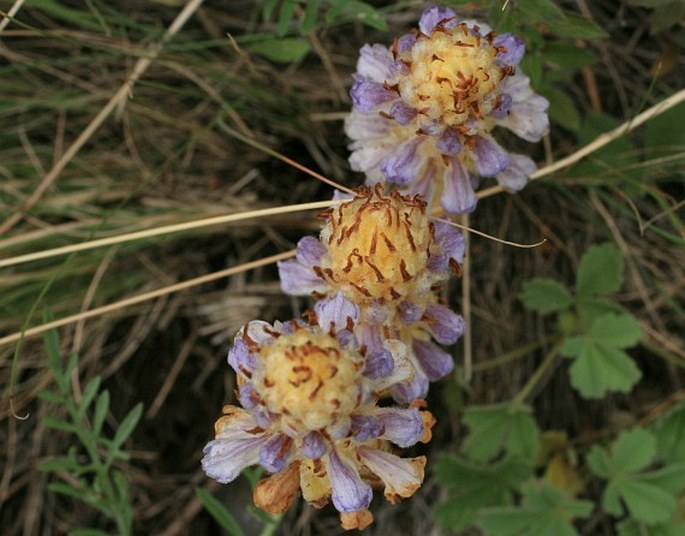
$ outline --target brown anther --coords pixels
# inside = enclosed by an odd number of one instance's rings
[[[451,163],[451,157],[447,155],[443,154],[440,155],[444,165],[447,166]]]
[[[383,111],[379,111],[378,114],[380,116],[386,119],[393,119],[393,117],[388,113]]]
[[[389,291],[392,298],[392,299],[396,300],[400,298],[401,296],[401,294],[397,292],[394,288],[395,287],[390,287]]]
[[[353,331],[354,327],[354,322],[353,320],[349,315],[346,319],[346,329],[351,332]]]
[[[373,264],[373,263],[368,256],[364,258],[364,260],[369,267],[373,270],[376,276],[378,282],[381,283],[385,281],[385,278],[379,268]]]
[[[275,384],[275,382],[267,377],[265,377],[264,380],[264,385],[268,388],[272,388]]]
[[[381,235],[386,245],[386,246],[391,253],[395,253],[397,250],[396,248],[390,239],[384,234],[386,233],[381,233]]]
[[[433,54],[431,60],[432,61],[439,61],[444,63],[444,60],[437,55],[438,54]]]
[[[455,44],[458,46],[470,48],[474,48],[475,46],[474,44],[457,40]]]
[[[317,395],[320,390],[323,386],[323,382],[324,381],[320,380],[317,385],[312,391],[309,395],[309,400],[313,400]]]
[[[368,290],[361,286],[351,282],[350,281],[350,285],[356,290],[365,296],[370,298],[371,296],[370,292]]]
[[[445,83],[451,85],[451,81],[449,78],[438,76],[436,76],[436,82],[440,84]]]
[[[430,291],[436,293],[441,291],[442,289],[442,285],[438,284],[431,285],[430,290]]]
[[[425,101],[430,100],[430,96],[426,95],[418,94],[418,97],[420,101]]]
[[[304,383],[308,381],[313,377],[313,373],[310,367],[305,365],[299,365],[292,368],[293,372],[298,376],[298,383]]]
[[[384,81],[383,86],[386,90],[395,92],[399,95],[400,93],[399,88],[399,84],[390,85],[387,81]]]
[[[404,260],[405,259],[401,259],[399,267],[404,282],[410,281],[411,280],[413,276],[407,271],[406,264]]]
[[[373,234],[369,250],[369,255],[374,255],[376,252],[377,248],[378,234],[377,230],[374,230],[374,234]]]
[[[329,380],[334,378],[338,373],[339,371],[338,367],[332,364],[331,363],[328,367],[330,372],[329,376]]]

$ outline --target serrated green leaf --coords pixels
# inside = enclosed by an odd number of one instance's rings
[[[84,390],[82,396],[79,406],[78,411],[78,416],[83,417],[88,409],[99,389],[101,382],[100,377],[95,377],[90,381],[89,381]]]
[[[497,508],[482,509],[479,514],[478,525],[490,536],[574,536],[578,534],[570,521],[574,518],[586,518],[592,510],[593,504],[588,501],[577,501],[569,497],[562,491],[556,488],[546,481],[529,483],[523,487],[523,499],[520,507]]]
[[[443,526],[456,530],[464,528],[472,524],[476,513],[481,508],[491,506],[504,506],[512,503],[512,492],[533,473],[530,463],[518,458],[509,458],[490,465],[481,465],[472,463],[462,458],[443,456],[437,460],[435,473],[436,477],[448,490],[448,499],[435,509],[436,520]]]
[[[563,284],[555,280],[540,278],[535,278],[531,280],[523,283],[523,291],[521,296],[524,306],[528,309],[534,310],[542,314],[545,314],[566,309],[572,304],[573,299],[570,293]]]
[[[628,314],[609,314],[596,319],[592,324],[590,330],[590,334],[595,342],[602,345],[618,348],[628,348],[637,344],[641,338],[642,334],[640,327],[635,318]]]
[[[676,499],[672,494],[665,490],[642,480],[636,478],[622,480],[619,485],[619,489],[622,497],[631,516],[637,520],[650,524],[658,523],[667,521],[674,514],[676,507]]]
[[[227,531],[233,536],[244,536],[244,533],[233,515],[228,511],[224,505],[220,502],[208,491],[201,488],[197,488],[195,493],[205,508],[216,521]]]
[[[685,488],[685,464],[681,463],[676,463],[667,466],[660,469],[641,474],[640,477],[642,481],[656,486],[674,494],[680,494]]]
[[[513,405],[494,405],[490,406],[472,407],[466,410],[464,417],[464,422],[471,431],[462,446],[463,453],[474,461],[485,461],[493,458],[503,450],[509,455],[532,459],[536,454],[539,444],[539,431],[528,407]]]
[[[580,353],[571,366],[569,372],[572,386],[576,389],[586,398],[602,398],[608,391],[629,392],[641,377],[641,372],[633,360],[623,351],[617,348],[590,343],[584,345]]]
[[[576,303],[579,313],[586,322],[591,323],[596,319],[611,313],[620,314],[624,313],[623,309],[617,304],[603,297],[587,296],[580,296],[576,298]]]
[[[685,532],[685,524],[676,519],[672,519],[665,523],[649,525],[640,522],[633,519],[627,519],[617,525],[618,532],[618,536],[682,536]]]
[[[654,432],[657,438],[658,451],[661,457],[669,462],[685,462],[685,403],[681,402],[655,423]]]
[[[656,455],[656,439],[653,434],[646,430],[641,428],[633,428],[633,429],[622,432],[615,442],[611,450],[612,472],[614,475],[630,473],[640,471],[652,463]]]
[[[268,38],[251,44],[246,48],[251,52],[261,56],[269,60],[280,63],[290,63],[301,60],[311,49],[310,45],[305,39],[294,38]]]
[[[573,132],[579,132],[581,125],[581,118],[577,109],[576,105],[571,97],[565,92],[559,89],[547,86],[539,88],[539,92],[549,100],[549,115],[552,120],[567,129]]]
[[[110,450],[110,453],[119,448],[128,438],[132,434],[142,415],[143,409],[143,403],[138,403],[125,417],[119,426],[112,441],[112,446]]]
[[[576,281],[576,292],[582,296],[606,294],[616,292],[620,289],[623,283],[623,277],[624,263],[621,251],[612,242],[590,247],[581,260],[578,269]]]
[[[101,430],[109,408],[110,399],[109,390],[104,390],[99,396],[95,408],[93,420],[93,432],[96,436],[100,435]]]
[[[608,37],[608,35],[602,28],[592,21],[577,13],[565,11],[565,20],[561,21],[551,21],[547,24],[551,32],[560,36],[567,36],[576,39],[585,39],[590,40]]]

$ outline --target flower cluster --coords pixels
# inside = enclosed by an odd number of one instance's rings
[[[365,173],[369,184],[387,181],[402,187],[407,192],[420,194],[429,199],[438,194],[442,207],[449,213],[471,212],[477,206],[474,185],[479,177],[493,177],[508,191],[520,190],[537,167],[528,156],[507,153],[490,134],[496,126],[507,128],[526,141],[538,142],[548,129],[548,100],[532,91],[529,78],[516,67],[523,57],[525,47],[522,41],[510,33],[497,35],[485,24],[469,20],[460,21],[450,8],[433,7],[423,12],[418,29],[396,39],[390,48],[379,44],[364,46],[361,50],[351,94],[354,106],[346,122],[346,132],[352,140],[350,161],[352,168]]]
[[[355,106],[345,125],[352,143],[351,167],[366,172],[368,185],[349,195],[337,194],[334,207],[322,213],[321,235],[301,238],[295,258],[278,264],[283,292],[314,298],[315,304],[302,318],[280,323],[250,322],[239,331],[227,359],[237,376],[237,405],[227,405],[215,426],[216,437],[206,445],[202,465],[206,474],[224,484],[235,479],[246,466],[259,465],[269,474],[254,489],[254,503],[269,512],[283,513],[299,494],[317,509],[332,501],[345,529],[362,529],[374,520],[369,509],[374,489],[381,487],[391,504],[413,495],[423,482],[426,457],[402,458],[399,449],[430,441],[434,417],[424,408],[430,382],[446,377],[454,368],[453,358],[441,345],[455,344],[464,331],[464,319],[440,300],[441,288],[451,274],[459,275],[464,253],[464,238],[451,224],[434,219],[432,198],[438,196],[447,212],[467,212],[475,206],[473,182],[477,176],[491,176],[512,191],[520,188],[535,167],[530,158],[505,152],[490,135],[494,126],[502,126],[533,142],[547,130],[546,100],[532,92],[528,79],[515,68],[523,56],[523,44],[512,34],[495,35],[485,24],[458,20],[450,8],[430,8],[422,15],[418,30],[398,38],[390,49],[380,45],[363,47],[351,95]]]

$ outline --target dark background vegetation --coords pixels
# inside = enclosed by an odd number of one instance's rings
[[[330,199],[331,188],[234,137],[234,130],[348,186],[359,185],[363,178],[349,171],[342,117],[351,107],[347,95],[359,47],[366,42],[386,42],[415,23],[426,2],[373,3],[383,9],[388,32],[342,18],[327,26],[322,20],[306,38],[312,50],[300,60],[279,65],[249,51],[255,35],[276,34],[277,15],[264,22],[259,0],[206,1],[163,49],[124,100],[72,159],[37,203],[0,240],[0,258],[162,225],[252,209]],[[472,403],[493,403],[515,396],[542,358],[541,350],[481,372],[478,365],[549,335],[552,322],[524,310],[519,297],[523,281],[539,275],[572,283],[578,260],[591,244],[616,241],[627,260],[626,282],[618,298],[642,323],[644,342],[633,353],[645,376],[633,392],[588,403],[570,388],[564,360],[537,385],[532,404],[540,428],[565,431],[578,449],[659,414],[683,397],[685,260],[682,219],[683,106],[659,118],[658,127],[637,129],[618,144],[566,171],[532,183],[517,196],[502,194],[482,200],[469,223],[481,231],[525,244],[548,238],[539,249],[517,249],[473,236],[470,250],[474,376],[466,390],[452,377],[433,387],[429,403],[439,420],[432,444],[413,449],[430,457],[455,450],[466,432],[457,415],[464,396]],[[233,401],[234,378],[224,359],[233,335],[246,321],[288,319],[303,312],[308,302],[281,294],[275,266],[269,266],[62,327],[59,333],[64,356],[77,351],[81,360],[73,381],[76,392],[97,374],[113,397],[105,429],[113,429],[134,404],[144,402],[145,413],[129,444],[131,459],[118,464],[131,482],[136,534],[217,534],[221,531],[196,497],[196,487],[206,487],[231,510],[248,534],[259,534],[260,523],[247,511],[252,498],[247,478],[223,487],[208,481],[198,464],[222,405]],[[3,221],[11,216],[125,80],[139,57],[158,40],[185,3],[178,1],[28,0],[0,36],[0,213]],[[536,24],[542,87],[558,106],[547,142],[521,148],[542,164],[560,158],[684,86],[684,25],[661,21],[657,11],[624,1],[556,2],[568,10],[595,21],[608,35],[590,40],[555,35],[545,24]],[[0,269],[0,337],[41,323],[46,308],[57,318],[292,248],[301,235],[316,233],[318,222],[310,211],[148,239]],[[38,463],[63,452],[75,441],[72,435],[44,428],[42,417],[61,410],[36,398],[52,382],[41,336],[0,347],[0,505],[0,532],[7,534],[63,534],[82,525],[112,529],[98,513],[75,500],[47,490],[48,482],[71,482],[70,474],[38,472]],[[439,534],[430,512],[442,495],[428,463],[426,483],[414,498],[392,508],[377,496],[372,507],[377,520],[367,534]],[[299,504],[282,519],[280,534],[336,534],[341,530],[332,506],[319,511]],[[549,42],[571,44],[586,51],[590,58],[554,62],[544,57]],[[581,530],[585,534],[612,534],[612,524],[590,520]],[[489,10],[474,2],[458,9],[469,17],[486,17]],[[449,303],[460,310],[461,281],[449,283]],[[14,407],[10,407],[10,374],[17,353]],[[583,495],[596,500],[599,491],[588,486]],[[452,349],[461,364],[461,344]],[[521,9],[513,0],[506,9]]]

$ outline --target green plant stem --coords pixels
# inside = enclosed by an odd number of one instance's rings
[[[549,336],[520,347],[494,358],[473,364],[473,372],[483,372],[495,368],[521,358],[544,345],[558,340],[558,336]]]
[[[552,348],[538,368],[535,371],[521,390],[513,399],[513,403],[524,403],[538,384],[545,376],[548,370],[557,360],[558,355],[561,348],[561,341]]]

